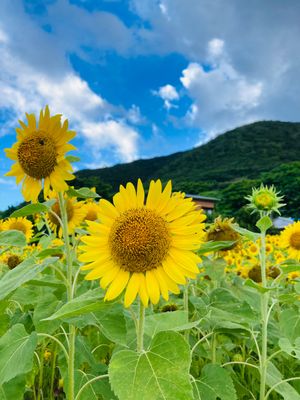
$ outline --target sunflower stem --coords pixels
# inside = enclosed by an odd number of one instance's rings
[[[67,268],[67,297],[68,301],[71,301],[73,297],[73,268],[72,256],[70,248],[70,240],[68,230],[68,218],[66,206],[63,193],[59,191],[58,196],[59,204],[61,216],[63,237],[65,244],[65,249]],[[69,341],[68,374],[68,379],[67,400],[74,400],[74,372],[75,350],[75,333],[76,335],[75,325],[69,324]]]
[[[260,385],[260,395],[259,400],[264,400],[265,398],[266,387],[267,365],[268,362],[267,357],[268,326],[268,312],[269,296],[269,292],[264,292],[266,293],[261,293],[261,321],[262,339],[261,346],[260,369],[260,378],[261,376]],[[261,271],[261,275],[262,287],[265,288],[267,287],[266,259],[266,231],[262,230],[261,233],[261,244],[260,253]]]
[[[137,325],[137,352],[142,352],[144,349],[144,329],[145,313],[145,309],[140,299],[139,304],[139,317]]]

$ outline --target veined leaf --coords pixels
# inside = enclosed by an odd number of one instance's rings
[[[140,353],[129,350],[119,351],[113,355],[109,368],[109,377],[112,388],[120,400],[193,400],[192,389],[189,379],[190,355],[189,346],[181,335],[175,332],[159,332],[153,339],[149,349]]]
[[[34,257],[30,257],[21,263],[16,267],[12,270],[8,271],[0,280],[0,300],[4,299],[8,295],[13,291],[24,283],[32,279],[45,268],[54,261],[57,259],[55,258],[49,258],[38,264]]]
[[[22,247],[26,246],[26,239],[24,233],[17,230],[8,230],[10,231],[6,231],[0,232],[0,246],[13,246]]]
[[[200,379],[196,379],[194,383],[195,386],[194,389],[195,400],[214,400],[218,399],[223,400],[236,400],[237,398],[236,392],[234,387],[233,382],[228,371],[220,366],[215,364],[206,364],[202,370]]]
[[[0,385],[8,381],[21,374],[29,372],[32,368],[34,351],[37,344],[37,336],[35,332],[32,332],[29,336],[22,324],[16,324],[3,336],[0,339]]]
[[[40,203],[35,203],[33,204],[29,204],[13,212],[10,216],[11,217],[22,217],[40,213],[42,212],[46,212],[49,210],[48,209],[47,205]]]

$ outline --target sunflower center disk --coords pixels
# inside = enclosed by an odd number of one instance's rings
[[[300,233],[298,232],[296,232],[292,234],[290,238],[290,242],[292,247],[298,250],[300,250]]]
[[[109,243],[113,260],[122,268],[131,272],[143,272],[157,268],[166,256],[170,248],[171,238],[166,222],[155,211],[147,209],[132,209],[123,213],[113,224],[109,238]]]
[[[23,140],[19,146],[18,151],[18,160],[22,168],[27,175],[33,178],[38,179],[42,179],[48,177],[52,173],[54,169],[57,164],[57,155],[56,151],[55,144],[52,138],[42,131],[38,131],[31,134]]]
[[[66,204],[67,216],[68,222],[71,220],[74,214],[74,209],[72,203],[68,198]],[[61,212],[60,207],[58,202],[56,202],[51,208],[54,213],[57,214],[61,219]],[[49,219],[54,225],[58,226],[60,225],[59,221],[56,217],[56,216],[51,213],[48,214]]]

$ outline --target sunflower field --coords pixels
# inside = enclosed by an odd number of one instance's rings
[[[272,224],[271,216],[279,212],[284,200],[273,187],[261,186],[248,195],[248,210],[257,216],[256,233],[237,225],[233,219],[219,217],[209,225],[203,211],[181,192],[172,192],[172,182],[151,181],[148,189],[140,181],[126,184],[114,195],[112,203],[100,197],[93,188],[75,189],[67,183],[74,178],[72,164],[77,158],[66,154],[75,147],[68,142],[76,135],[58,115],[51,116],[47,106],[37,118],[32,114],[16,129],[18,141],[5,153],[14,163],[7,175],[15,177],[28,204],[0,223],[0,400],[238,400],[300,400],[300,222],[294,222],[277,235],[268,234]]]

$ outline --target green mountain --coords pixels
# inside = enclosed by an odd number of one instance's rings
[[[240,127],[222,134],[205,144],[188,151],[180,152],[166,156],[140,160],[125,164],[121,164],[106,168],[77,171],[75,181],[71,182],[76,188],[84,186],[95,186],[99,194],[110,199],[119,188],[119,185],[131,181],[135,183],[139,177],[147,185],[151,179],[160,178],[164,183],[172,178],[174,190],[181,190],[187,193],[205,195],[212,195],[221,199],[217,204],[217,212],[225,216],[235,216],[237,220],[245,224],[251,224],[251,219],[244,207],[246,202],[244,197],[251,192],[252,186],[257,186],[261,183],[272,184],[285,195],[286,208],[282,209],[282,214],[300,219],[300,123],[296,123],[272,121],[262,121]]]
[[[164,182],[172,178],[174,189],[194,194],[213,195],[221,199],[216,210],[224,215],[236,216],[238,220],[245,222],[246,216],[244,207],[245,201],[244,196],[250,193],[253,186],[256,186],[263,182],[267,184],[274,184],[285,196],[287,205],[283,210],[283,215],[288,215],[300,219],[300,123],[296,123],[272,121],[262,121],[243,126],[227,132],[219,136],[207,143],[191,150],[177,153],[166,156],[132,162],[94,170],[84,170],[77,172],[75,186],[96,186],[99,193],[105,197],[111,197],[118,189],[119,185],[129,181],[136,182],[138,178],[147,183],[152,179],[159,178]]]

